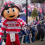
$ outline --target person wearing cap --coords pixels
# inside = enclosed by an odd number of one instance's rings
[[[12,45],[12,44],[16,45],[20,45],[18,33],[19,33],[21,29],[21,25],[22,26],[26,25],[26,21],[25,23],[22,19],[16,17],[20,16],[19,15],[20,10],[19,6],[10,1],[9,2],[5,2],[5,3],[2,9],[1,10],[1,15],[6,19],[3,23],[3,25],[0,32],[0,40],[1,38],[1,34],[2,36],[4,32],[6,29],[7,36],[6,41],[6,45]]]

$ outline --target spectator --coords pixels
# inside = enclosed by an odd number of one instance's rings
[[[30,43],[32,43],[32,34],[30,29],[30,36],[29,34]]]
[[[38,31],[37,38],[37,40],[40,40],[41,32],[41,25],[40,23],[37,27]]]
[[[29,18],[31,15],[32,11],[29,7],[28,13],[29,11]]]
[[[40,18],[42,19],[40,20],[44,20],[44,16],[42,14]]]
[[[24,44],[25,43],[24,36],[25,35],[26,35],[24,30],[26,29],[24,28],[23,26],[21,30],[22,34],[21,44]]]
[[[41,41],[43,41],[44,35],[44,26],[42,24],[41,29]]]
[[[38,23],[38,18],[36,16],[36,20]]]
[[[39,18],[40,21],[41,14],[42,13],[38,12]]]
[[[32,27],[32,25],[30,25],[30,29],[32,33],[32,42],[36,41],[35,40],[35,32],[36,32],[35,28]]]
[[[21,44],[21,42],[22,36],[21,38],[22,34],[22,32],[20,31],[18,35],[19,35],[19,38]]]
[[[29,36],[30,32],[29,27],[27,27],[26,31],[26,35],[27,34],[25,38],[25,42],[29,43]]]

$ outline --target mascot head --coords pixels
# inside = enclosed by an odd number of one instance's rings
[[[14,4],[13,2],[9,1],[10,2],[5,2],[5,3],[1,10],[1,15],[5,18],[11,20],[17,18],[19,15],[20,10],[19,6]]]

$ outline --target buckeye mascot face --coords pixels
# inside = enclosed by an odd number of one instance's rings
[[[6,2],[3,7],[1,11],[1,15],[5,18],[11,20],[17,18],[19,15],[20,10],[19,6],[15,5],[13,2],[9,1],[10,2]]]

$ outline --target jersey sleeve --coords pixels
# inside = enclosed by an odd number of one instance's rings
[[[21,26],[25,26],[26,24],[27,23],[23,20],[19,18],[18,17],[18,21]]]
[[[26,22],[25,21],[21,19],[20,22],[21,26],[25,26],[26,24]]]
[[[3,34],[6,29],[6,22],[4,21],[1,28],[0,29],[0,39],[2,34],[3,36]]]

